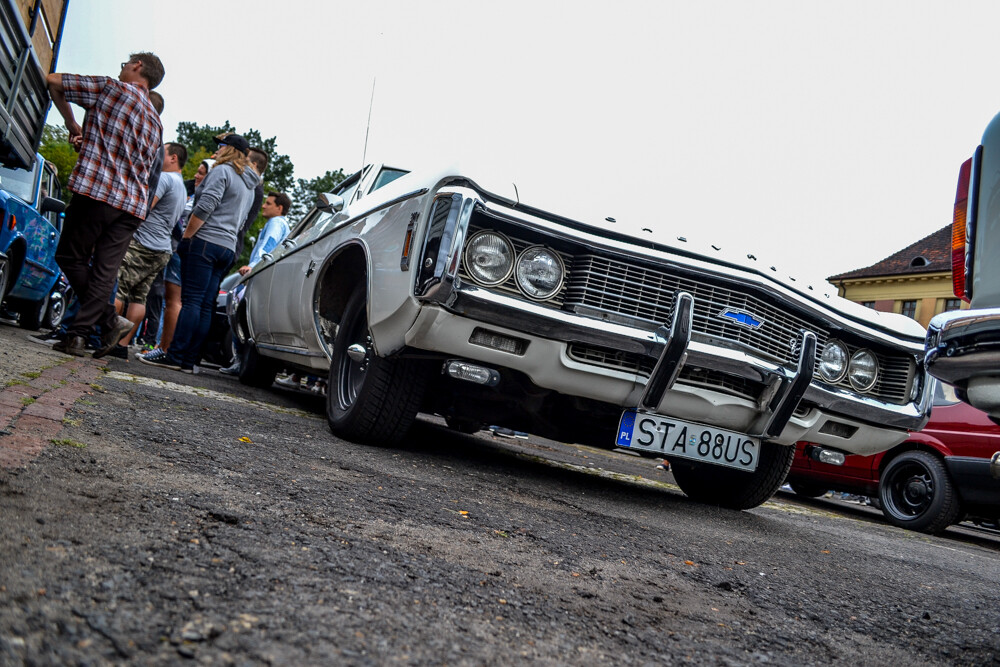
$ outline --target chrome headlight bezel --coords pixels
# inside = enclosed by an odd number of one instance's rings
[[[848,367],[848,378],[852,387],[859,392],[865,393],[871,390],[877,382],[879,377],[880,369],[877,356],[871,350],[865,349],[859,349],[851,357]],[[863,383],[856,381],[855,373],[856,367],[865,356],[870,357],[870,362],[872,369],[870,381]]]
[[[847,374],[849,370],[850,354],[846,345],[840,341],[835,339],[830,339],[825,345],[819,360],[819,371],[820,377],[826,381],[834,384],[840,382]],[[835,350],[840,350],[843,362],[839,373],[830,376],[826,371],[824,364],[827,359],[827,353]]]
[[[514,263],[514,269],[515,283],[523,296],[534,301],[545,301],[557,295],[562,290],[566,275],[565,265],[559,254],[550,248],[542,245],[533,245],[523,250],[518,256]],[[521,263],[533,253],[543,253],[551,257],[558,268],[559,276],[554,288],[544,293],[532,294],[522,283],[520,272]]]
[[[466,240],[462,255],[462,261],[466,274],[477,284],[484,286],[498,286],[508,280],[513,273],[517,258],[514,246],[507,236],[497,230],[479,230]],[[509,258],[505,271],[500,279],[486,280],[478,272],[478,267],[469,259],[476,241],[485,236],[495,236],[505,245]]]

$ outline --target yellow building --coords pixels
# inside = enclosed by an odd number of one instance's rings
[[[933,316],[943,311],[969,307],[966,303],[954,296],[951,275],[951,224],[916,242],[881,261],[868,267],[829,277],[828,281],[837,287],[840,296],[880,311],[901,313],[915,319],[925,327]]]

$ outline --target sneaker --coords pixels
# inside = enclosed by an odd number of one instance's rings
[[[128,363],[128,347],[120,345],[116,345],[107,355],[108,357],[122,360]]]
[[[151,350],[146,352],[137,352],[135,355],[136,358],[142,360],[155,360],[166,355],[166,351],[160,348],[155,348]]]
[[[47,333],[38,333],[27,336],[29,341],[43,345],[51,346],[62,340],[65,334],[59,333],[55,330],[53,330]]]
[[[669,471],[670,469],[670,465],[668,461],[664,460],[664,461],[656,466],[656,469],[660,470]]]
[[[292,374],[286,377],[275,380],[275,384],[285,387],[297,389],[301,387],[301,378],[297,375]]]
[[[52,347],[53,350],[74,356],[82,357],[86,355],[84,338],[80,336],[69,335],[64,340],[54,343]]]
[[[152,354],[145,356],[138,356],[139,361],[147,365],[156,366],[177,370],[181,370],[180,364],[169,360],[168,355],[164,352],[162,355],[152,358]]]
[[[198,366],[193,366],[189,368],[181,366],[177,366],[178,370],[188,374],[198,374]]]
[[[120,340],[130,331],[133,326],[132,322],[126,318],[117,315],[114,324],[107,333],[102,338],[102,346],[93,352],[93,358],[97,359],[106,355],[114,349],[118,345]]]
[[[227,367],[222,368],[218,369],[221,374],[230,375],[234,376],[239,375],[240,369],[240,361],[236,359],[233,364]]]

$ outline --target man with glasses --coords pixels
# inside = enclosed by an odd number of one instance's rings
[[[70,141],[80,153],[68,185],[74,196],[67,211],[56,259],[80,300],[80,309],[65,339],[52,347],[58,351],[83,357],[85,337],[98,326],[103,330],[101,355],[111,350],[131,327],[129,320],[116,314],[108,298],[133,233],[147,215],[150,197],[149,184],[157,154],[162,142],[162,125],[150,99],[150,91],[161,82],[164,72],[160,59],[152,53],[135,53],[123,64],[118,78],[54,73],[47,76],[48,88],[54,104],[64,118]],[[79,105],[86,110],[82,126],[75,119],[70,103]]]

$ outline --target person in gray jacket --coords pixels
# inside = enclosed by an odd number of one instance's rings
[[[139,358],[144,363],[192,372],[200,356],[201,348],[208,333],[220,283],[225,273],[234,262],[237,233],[252,204],[254,191],[260,180],[255,170],[248,165],[249,143],[241,135],[231,134],[216,140],[220,147],[215,156],[215,164],[198,189],[191,214],[178,249],[181,260],[181,310],[172,342],[166,355],[153,359]]]

